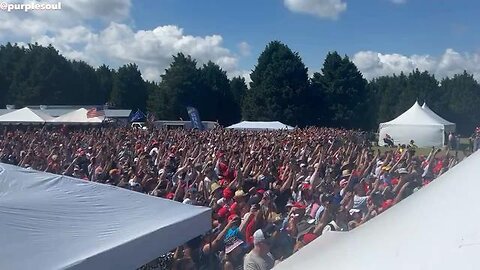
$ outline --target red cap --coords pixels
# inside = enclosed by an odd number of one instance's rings
[[[235,214],[230,214],[228,217],[228,222],[229,222],[235,219],[235,218],[239,218],[239,216]]]
[[[219,209],[217,214],[219,214],[217,215],[221,218],[224,218],[230,215],[228,208],[224,207],[223,207]]]
[[[236,203],[238,202],[234,202],[230,207],[230,212],[234,213],[236,210],[238,204]]]
[[[166,197],[168,199],[172,200],[174,198],[175,194],[171,192],[167,194]]]
[[[306,207],[305,205],[299,202],[295,202],[293,205],[294,208],[305,209]]]
[[[258,193],[262,195],[264,194],[265,190],[261,189],[258,189],[257,192]]]
[[[302,185],[302,189],[306,189],[304,190],[309,189],[311,188],[311,184],[309,183],[303,183]]]
[[[223,179],[219,180],[218,183],[221,184],[219,185],[223,187],[228,185],[229,183],[227,180]]]
[[[223,197],[226,199],[232,199],[234,196],[234,194],[232,190],[228,188],[225,188],[223,191]]]

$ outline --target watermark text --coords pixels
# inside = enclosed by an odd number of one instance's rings
[[[40,3],[36,2],[26,3],[19,4],[21,3],[14,3],[0,2],[0,11],[12,12],[15,11],[22,11],[26,12],[33,11],[42,11],[57,10],[61,10],[62,8],[62,4],[61,2],[53,3]]]

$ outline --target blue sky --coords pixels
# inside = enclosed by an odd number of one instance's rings
[[[204,0],[200,1],[182,0],[167,0],[161,1],[149,0],[135,2],[132,13],[137,28],[151,28],[157,25],[174,24],[186,29],[189,34],[198,35],[221,34],[224,38],[226,47],[235,49],[236,44],[244,41],[251,45],[251,55],[241,61],[242,67],[247,69],[253,66],[258,55],[269,41],[276,39],[281,40],[300,53],[306,64],[313,68],[319,68],[326,53],[331,50],[337,50],[343,54],[352,55],[359,51],[372,50],[387,53],[441,55],[447,47],[460,51],[468,51],[475,52],[480,50],[480,35],[478,26],[479,22],[480,1],[412,0],[399,4],[386,0],[347,1],[347,9],[335,20],[327,19],[312,15],[290,12],[280,0],[254,0],[232,1]]]
[[[248,76],[248,72],[254,67],[258,56],[270,40],[280,40],[299,53],[310,71],[319,71],[327,52],[334,50],[350,56],[367,78],[406,71],[416,68],[430,71],[439,77],[449,76],[466,69],[480,79],[480,45],[479,20],[480,2],[463,0],[255,0],[229,1],[207,0],[105,0],[100,2],[93,0],[71,0],[64,3],[63,11],[46,15],[33,13],[30,17],[16,13],[3,20],[17,26],[26,24],[27,19],[39,21],[43,28],[36,32],[25,26],[27,32],[23,35],[8,29],[0,24],[0,42],[9,41],[51,43],[69,58],[78,58],[99,66],[103,61],[114,67],[129,62],[137,62],[147,78],[154,79],[168,66],[170,55],[180,51],[191,54],[201,63],[210,60],[218,63],[232,75]],[[60,19],[66,16],[70,21]]]

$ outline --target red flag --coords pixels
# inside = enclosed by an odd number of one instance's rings
[[[87,111],[87,118],[91,118],[105,116],[105,114],[103,110],[103,109],[92,108]]]

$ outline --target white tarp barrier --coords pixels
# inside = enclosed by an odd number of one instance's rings
[[[480,152],[477,152],[425,187],[378,216],[352,231],[343,233],[328,233],[320,237],[277,266],[274,270],[309,269],[344,269],[367,270],[377,269],[400,270],[443,270],[458,269],[467,270],[480,269],[480,261],[477,256],[480,252],[480,221],[478,207],[478,192],[480,185],[478,178],[480,174]]]
[[[25,107],[24,108],[13,111],[0,116],[0,123],[7,124],[42,124],[52,121],[52,117],[44,113],[39,111],[35,111],[29,108]]]
[[[243,121],[241,122],[227,127],[227,129],[244,130],[290,130],[295,129],[292,127],[277,121],[270,122],[248,121]]]
[[[211,227],[211,218],[210,209],[183,204],[112,186],[85,181],[68,177],[24,169],[0,163],[0,269],[135,269],[191,239],[208,231]]]
[[[420,147],[443,146],[445,138],[446,125],[435,118],[428,113],[416,102],[413,106],[405,112],[396,118],[388,122],[382,123],[379,126],[379,145],[385,146],[384,139],[388,133],[394,140],[395,145],[402,144],[409,144],[410,140],[414,140],[416,145]]]

